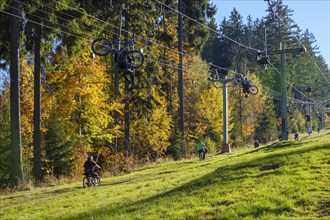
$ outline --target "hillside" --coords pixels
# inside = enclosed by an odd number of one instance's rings
[[[329,130],[320,134],[313,134],[309,136],[303,136],[301,141],[280,142],[258,148],[251,148],[245,151],[222,155],[207,155],[206,161],[200,161],[196,158],[191,160],[154,164],[134,171],[129,174],[110,178],[102,179],[102,186],[84,189],[81,182],[51,187],[40,188],[1,195],[1,219],[167,219],[295,219],[330,219],[330,195],[329,191],[330,157],[330,134]]]

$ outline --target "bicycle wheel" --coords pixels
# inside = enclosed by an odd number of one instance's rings
[[[136,50],[132,51],[126,52],[128,53],[124,55],[123,60],[126,66],[130,69],[130,68],[134,69],[138,68],[142,66],[144,62],[144,55],[139,51]]]
[[[97,55],[102,56],[106,56],[111,51],[112,47],[112,46],[111,42],[104,38],[98,38],[94,40],[92,44],[92,51]]]
[[[251,85],[249,90],[252,95],[256,95],[258,92],[258,88],[256,86],[252,85]]]
[[[92,181],[95,186],[97,186],[101,185],[101,181],[99,177],[95,177],[95,179],[94,177]]]
[[[241,78],[235,77],[233,81],[235,85],[240,86],[242,86],[242,82],[243,80]]]
[[[199,154],[199,159],[202,160],[203,160],[203,153],[201,152],[197,153]]]
[[[88,178],[90,177],[84,177],[83,182],[83,187],[85,188],[90,187],[90,183]]]

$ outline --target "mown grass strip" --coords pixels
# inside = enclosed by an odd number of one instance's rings
[[[34,189],[30,191],[16,193],[1,196],[1,210],[3,219],[128,219],[271,219],[329,219],[330,214],[329,205],[329,194],[330,155],[329,151],[330,145],[329,133],[317,135],[313,135],[300,142],[281,142],[259,148],[249,149],[243,152],[224,155],[209,156],[205,162],[197,159],[160,164],[156,164],[136,170],[131,173],[117,177],[102,179],[102,186],[88,189],[83,189],[80,182],[49,188]]]

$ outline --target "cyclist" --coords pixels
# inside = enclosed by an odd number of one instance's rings
[[[118,59],[118,55],[120,54],[116,53],[115,53],[114,57],[114,61],[117,63],[118,61],[118,67],[123,70],[129,70],[126,64],[125,64],[124,60],[116,60]],[[128,59],[130,59],[130,58],[129,56]],[[125,53],[125,51],[122,52]],[[130,61],[132,60],[128,60]]]
[[[249,95],[252,81],[247,79],[248,78],[245,78],[242,83],[243,92],[246,98],[247,97],[249,96]]]
[[[98,176],[98,173],[97,175],[96,170],[101,168],[94,160],[93,162],[93,158],[92,156],[88,156],[88,158],[86,162],[84,163],[84,167],[85,175],[87,176],[91,175],[92,176]]]
[[[203,160],[205,159],[205,154],[207,151],[207,149],[204,143],[200,140],[199,141],[197,144],[197,149],[199,156],[200,159]]]
[[[294,135],[294,138],[297,142],[299,138],[299,133],[298,135],[297,131]]]
[[[260,145],[260,144],[258,140],[255,140],[254,145],[257,149]]]

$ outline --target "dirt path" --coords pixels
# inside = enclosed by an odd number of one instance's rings
[[[33,202],[38,202],[53,198],[59,196],[66,194],[75,192],[79,190],[83,190],[85,188],[81,187],[76,187],[72,188],[67,188],[59,190],[55,190],[47,193],[51,195],[49,195],[42,197],[35,198],[27,200],[13,204],[3,205],[5,206],[0,206],[0,210],[2,211],[9,208],[26,204]],[[145,176],[149,176],[151,174],[147,174],[141,176],[124,180],[119,181],[117,182],[105,184],[101,184],[100,187],[105,186],[117,185],[126,183],[131,182],[137,179],[144,178]]]

